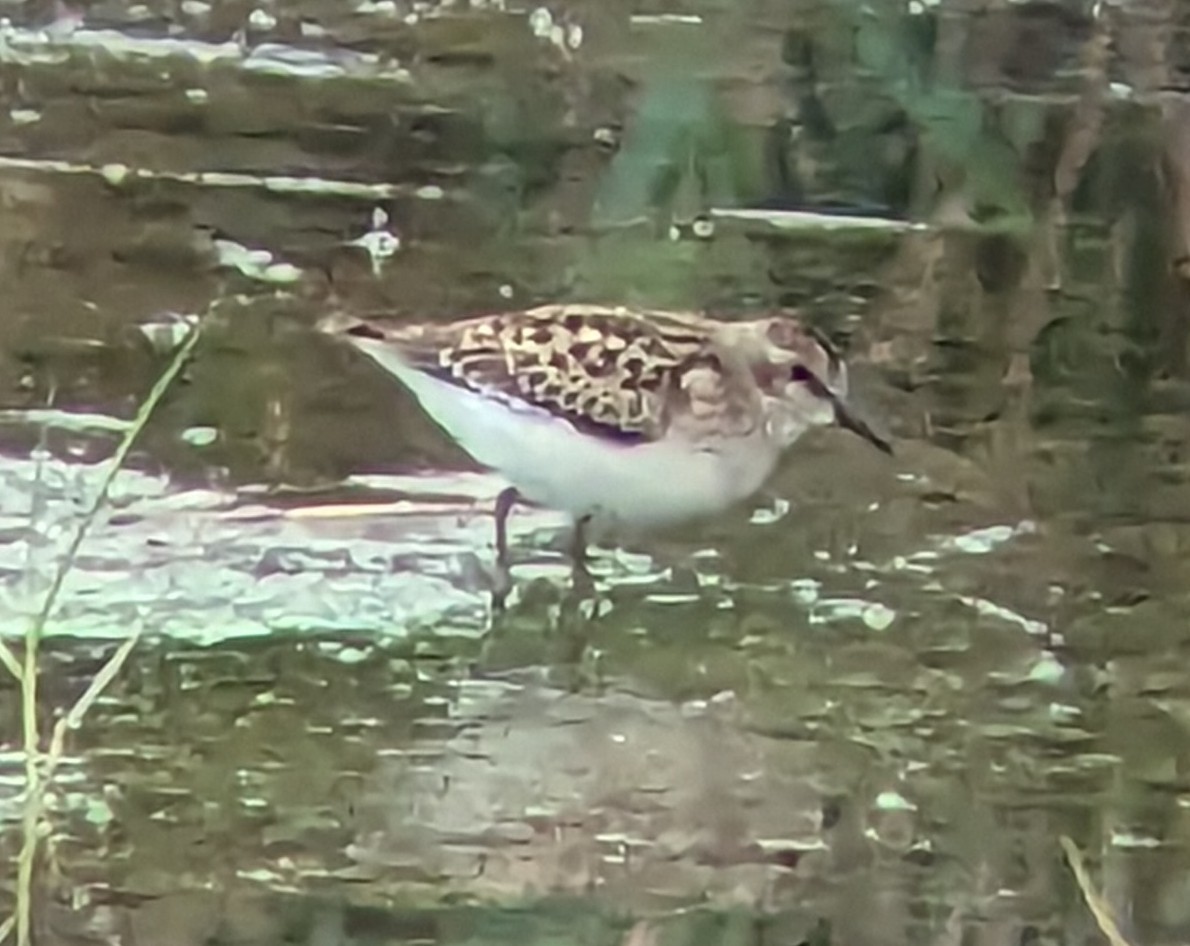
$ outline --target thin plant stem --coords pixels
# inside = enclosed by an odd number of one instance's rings
[[[1094,888],[1084,864],[1081,852],[1070,838],[1064,835],[1059,840],[1084,899],[1100,930],[1112,946],[1131,946],[1121,932],[1106,901]]]
[[[38,841],[39,816],[44,793],[41,779],[35,774],[31,783],[26,769],[27,793],[24,801],[22,819],[22,845],[18,858],[16,923],[18,946],[26,946],[30,943],[31,923],[32,884]],[[36,772],[35,764],[31,767]]]
[[[120,671],[140,637],[139,630],[120,644],[69,711],[58,719],[52,733],[49,750],[44,759],[35,788],[27,793],[23,811],[23,843],[18,859],[18,900],[20,904],[20,891],[26,891],[24,916],[28,917],[31,900],[29,896],[36,860],[44,798],[57,767],[64,753],[67,732],[78,728],[90,707]],[[7,921],[9,930],[14,918]],[[18,908],[17,920],[23,915]],[[0,935],[1,945],[5,935]]]
[[[59,565],[42,607],[29,632],[39,641],[66,577],[71,570],[82,543],[107,501],[111,485],[121,469],[137,438],[143,430],[156,407],[181,370],[198,341],[201,326],[195,326],[177,349],[172,360],[150,391],[117,449],[91,506],[84,515]],[[26,672],[30,669],[26,660]]]
[[[44,781],[51,779],[64,753],[66,732],[79,728],[89,709],[120,671],[140,637],[139,629],[121,643],[108,659],[86,689],[67,713],[58,719],[52,733],[49,750],[45,758],[43,776]]]
[[[26,803],[22,822],[23,842],[18,861],[17,907],[16,920],[18,946],[30,946],[32,885],[44,795],[62,752],[67,728],[76,728],[86,711],[122,666],[137,638],[136,634],[118,648],[71,710],[56,725],[48,757],[41,766],[37,717],[38,652],[41,639],[67,576],[72,569],[82,543],[108,500],[111,486],[156,407],[183,367],[198,341],[202,325],[200,320],[176,349],[170,363],[149,392],[116,450],[91,505],[84,514],[58,566],[40,610],[26,631],[23,667],[18,677],[21,683],[26,786]],[[8,663],[0,653],[0,662]]]

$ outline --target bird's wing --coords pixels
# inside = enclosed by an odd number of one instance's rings
[[[627,442],[651,442],[668,436],[694,440],[746,434],[758,423],[758,393],[751,374],[718,347],[705,322],[693,315],[574,305],[550,305],[526,311],[501,313],[450,323],[390,326],[365,321],[345,332],[390,343],[410,367],[513,406],[544,410],[587,432]]]

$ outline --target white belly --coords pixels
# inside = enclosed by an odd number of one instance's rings
[[[624,525],[662,525],[708,516],[748,497],[760,487],[776,465],[776,450],[761,436],[719,444],[716,449],[700,450],[679,440],[627,445],[579,433],[571,424],[537,408],[518,409],[413,370],[384,344],[353,338],[355,344],[404,383],[427,411],[477,462],[500,473],[529,501],[566,512],[577,519],[590,516]]]

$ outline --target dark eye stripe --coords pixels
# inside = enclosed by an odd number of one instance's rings
[[[350,336],[376,340],[385,340],[385,334],[381,331],[366,323],[360,322],[351,326],[346,329],[345,334]]]
[[[803,365],[798,364],[793,366],[791,373],[791,378],[793,382],[805,384],[807,389],[817,397],[829,399],[833,397],[832,393],[826,384],[816,375]]]

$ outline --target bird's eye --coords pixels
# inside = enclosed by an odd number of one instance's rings
[[[791,374],[791,379],[793,382],[804,383],[810,382],[813,378],[812,373],[803,365],[798,364],[793,366]]]
[[[358,322],[345,328],[345,334],[350,336],[374,340],[384,340],[386,336],[381,330],[364,322]]]

